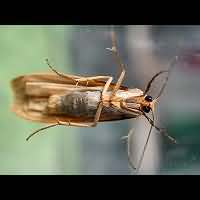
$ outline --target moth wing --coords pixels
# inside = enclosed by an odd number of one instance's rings
[[[11,81],[12,88],[15,89],[16,85],[21,84],[22,84],[25,82],[39,82],[56,83],[65,84],[76,85],[76,83],[75,79],[84,79],[91,78],[91,76],[89,77],[80,76],[72,75],[65,74],[66,77],[61,77],[54,73],[37,73],[39,74],[35,74],[20,76],[16,78]],[[88,87],[91,87],[104,86],[106,82],[101,80],[102,79],[96,79],[94,80],[89,80],[87,84]],[[120,89],[124,90],[128,90],[128,88],[124,86],[121,86]],[[111,83],[109,88],[113,88],[116,84],[115,83]],[[81,86],[85,86],[85,83],[81,83],[81,82],[77,85]]]
[[[57,120],[63,121],[80,122],[88,122],[94,119],[82,118],[78,118],[67,116],[57,116],[45,115],[44,112],[46,106],[48,102],[49,97],[53,95],[58,95],[70,93],[76,91],[101,90],[102,90],[105,84],[105,81],[99,80],[90,80],[87,84],[86,88],[85,83],[81,83],[76,86],[75,84],[76,82],[72,79],[88,78],[86,77],[70,75],[65,75],[70,78],[65,77],[61,77],[55,74],[51,73],[45,73],[43,74],[36,74],[20,76],[12,80],[11,84],[14,95],[14,101],[11,108],[13,112],[14,112],[19,116],[29,120],[40,122],[49,123],[53,123]],[[114,83],[110,85],[110,89],[114,89],[112,88],[116,85]],[[106,117],[102,116],[102,120],[106,120]],[[126,87],[123,86],[120,88],[126,90]]]

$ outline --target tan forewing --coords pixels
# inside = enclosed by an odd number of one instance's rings
[[[59,115],[49,115],[44,112],[50,96],[53,95],[69,94],[75,91],[102,90],[105,84],[105,81],[99,80],[90,80],[87,84],[86,88],[86,82],[80,83],[76,87],[76,81],[73,81],[73,79],[88,78],[84,77],[70,75],[66,75],[70,78],[64,78],[57,75],[51,73],[47,74],[43,74],[34,74],[30,75],[20,76],[14,79],[11,83],[15,98],[14,102],[12,106],[12,111],[16,113],[19,116],[29,120],[40,122],[49,123],[53,123],[57,120],[65,121],[78,122],[92,122],[94,118],[78,117],[74,117],[66,115],[61,116]],[[132,117],[128,115],[124,116],[122,115],[117,115],[109,116],[104,114],[103,113],[99,121],[119,120],[124,118],[124,117],[128,118]],[[113,89],[116,84],[111,84],[109,89]],[[127,90],[127,87],[122,86],[120,89]]]
[[[92,77],[87,77],[72,75],[66,75],[70,78],[59,76],[53,73],[38,73],[40,74],[35,74],[20,76],[12,80],[11,84],[14,86],[17,84],[21,84],[23,82],[40,82],[57,83],[74,85],[77,83],[71,79],[78,79],[83,78],[85,79],[90,78]],[[105,81],[99,80],[90,80],[87,84],[88,87],[104,86],[105,85]],[[86,81],[85,83],[81,83],[81,82],[77,85],[82,86],[86,86]],[[125,90],[129,89],[128,88],[124,86],[121,86],[120,89]],[[115,83],[111,83],[110,88],[113,88],[115,85]]]

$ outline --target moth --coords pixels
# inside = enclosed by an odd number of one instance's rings
[[[130,158],[130,152],[128,152],[128,157],[131,167],[135,169],[139,169],[148,143],[152,128],[156,129],[174,143],[176,142],[175,139],[168,135],[165,129],[161,129],[154,124],[154,106],[165,89],[171,69],[174,64],[174,62],[170,65],[170,69],[165,71],[161,71],[154,75],[147,85],[144,91],[136,88],[131,89],[122,85],[125,75],[125,67],[120,58],[116,45],[116,38],[114,33],[112,33],[112,48],[108,48],[112,53],[121,71],[116,83],[112,83],[114,77],[108,76],[93,76],[87,77],[64,74],[57,71],[51,66],[47,59],[47,64],[53,73],[44,73],[19,76],[11,81],[12,90],[14,94],[14,101],[12,105],[12,111],[24,119],[38,122],[51,124],[37,130],[27,137],[28,141],[32,136],[45,129],[61,125],[65,126],[88,127],[95,127],[98,122],[102,122],[118,120],[123,120],[143,116],[147,119],[151,126],[149,132],[147,140],[143,149],[142,155],[139,162],[138,167],[134,166]],[[166,80],[161,89],[157,97],[154,100],[148,93],[154,80],[163,73],[168,73]],[[152,113],[152,119],[147,114]]]

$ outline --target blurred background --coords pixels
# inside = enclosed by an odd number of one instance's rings
[[[137,166],[150,127],[145,118],[141,118],[114,122],[100,123],[94,128],[59,127],[46,130],[34,137],[27,143],[25,139],[31,132],[43,126],[43,124],[35,123],[21,119],[9,110],[12,102],[12,93],[9,82],[16,76],[38,72],[48,72],[49,69],[44,60],[48,58],[50,62],[58,71],[70,74],[76,74],[85,76],[102,75],[108,75],[113,76],[116,82],[118,71],[117,66],[111,54],[106,48],[111,47],[110,31],[115,30],[117,37],[117,44],[120,55],[126,67],[126,76],[123,84],[131,88],[139,88],[143,90],[152,76],[160,70],[167,69],[175,56],[180,56],[171,74],[167,87],[156,106],[156,125],[167,128],[169,134],[177,139],[178,144],[171,144],[167,139],[153,129],[139,174],[200,174],[200,108],[199,104],[200,74],[200,26],[138,26],[85,26],[72,25],[68,26],[0,26],[0,100],[1,104],[0,121],[1,126],[0,143],[0,174],[135,174],[128,164],[126,139],[121,141],[121,137],[126,136],[133,127],[134,134],[131,138],[131,158]],[[165,77],[161,76],[154,84],[149,94],[155,97],[162,85]]]

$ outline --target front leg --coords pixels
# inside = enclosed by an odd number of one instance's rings
[[[119,89],[124,79],[125,75],[125,68],[123,63],[122,62],[117,49],[116,40],[116,36],[114,32],[113,31],[111,36],[112,40],[112,48],[106,48],[109,50],[113,53],[115,59],[117,64],[119,65],[120,70],[120,74],[114,89],[113,90],[111,97],[111,99],[114,98],[114,97],[116,93]]]

